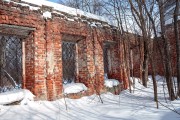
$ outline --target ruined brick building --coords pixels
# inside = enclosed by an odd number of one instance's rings
[[[170,44],[169,43],[170,50],[170,54],[171,60],[170,58],[171,63],[172,71],[173,76],[176,76],[177,74],[177,58],[176,43],[174,29],[174,12],[176,4],[176,1],[174,0],[169,0],[171,1],[167,1],[164,6],[164,10],[165,24],[166,28],[165,30],[167,38]],[[156,49],[155,51],[157,51],[154,56],[154,58],[157,62],[157,74],[161,75],[165,75],[165,71],[164,66],[162,61],[164,61],[161,54],[163,53],[165,51],[163,51],[165,46],[164,41],[160,38],[159,37],[159,41],[155,43]],[[180,21],[179,20],[178,18],[178,25]],[[160,51],[161,49],[162,53],[160,53],[159,49]]]
[[[172,71],[172,75],[175,76],[176,76],[177,72],[177,57],[176,44],[174,30],[174,19],[173,17],[176,4],[176,1],[174,0],[167,0],[164,4],[164,16],[165,22],[164,20],[165,28],[166,28],[165,31],[166,36],[170,44],[169,43],[170,51],[169,50],[170,54],[171,59],[170,59]],[[158,39],[156,40],[152,39],[151,43],[149,43],[150,47],[151,48],[154,46],[153,49],[149,49],[151,50],[149,51],[154,51],[153,55],[150,53],[155,63],[154,63],[156,75],[159,75],[164,76],[165,74],[165,62],[166,57],[162,57],[164,56],[164,53],[165,43],[161,37],[161,35],[160,26],[157,26],[156,31],[157,29]],[[139,44],[142,38],[139,36],[140,37],[135,37],[137,42],[130,46],[133,52],[133,53],[137,53],[133,55],[133,61],[134,63],[133,68],[134,76],[136,77],[140,77],[141,71],[141,65],[140,60],[144,59],[143,58],[143,50],[141,50],[140,44]],[[151,75],[152,75],[152,73],[151,64],[149,60],[149,69],[148,74]],[[178,24],[180,22],[178,17]],[[142,51],[141,53],[140,55],[140,51]],[[131,40],[133,39],[132,37]]]
[[[0,66],[0,74],[1,80],[0,85],[11,84],[19,84],[19,87],[28,89],[34,93],[38,99],[44,99],[53,100],[62,96],[61,95],[63,90],[63,82],[73,81],[83,83],[88,87],[88,94],[93,94],[96,90],[101,93],[104,89],[104,74],[107,73],[109,78],[113,78],[123,82],[125,89],[128,83],[126,79],[125,74],[121,69],[121,55],[119,39],[117,33],[117,28],[101,17],[85,12],[46,1],[42,3],[38,3],[38,0],[31,3],[30,0],[13,0],[9,1],[5,0],[0,0],[0,59],[1,57]],[[17,83],[12,83],[12,79]]]

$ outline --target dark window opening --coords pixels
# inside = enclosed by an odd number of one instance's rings
[[[108,44],[104,44],[103,52],[104,66],[104,73],[107,75],[110,71],[110,45]]]
[[[73,82],[75,82],[76,74],[76,43],[74,42],[67,42],[63,41],[62,46],[62,56],[63,72],[63,83],[65,84]]]
[[[19,88],[21,88],[22,78],[22,42],[18,37],[14,36],[6,36],[0,35],[0,92],[4,92]]]

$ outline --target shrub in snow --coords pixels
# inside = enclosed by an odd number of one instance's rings
[[[16,90],[10,91],[3,93],[0,94],[0,105],[10,104],[15,102],[19,101],[23,102],[20,104],[27,104],[28,101],[30,101],[34,100],[34,96],[35,97],[29,90],[23,89],[19,89],[21,90]]]
[[[64,93],[64,94],[77,93],[84,91],[88,90],[87,89],[87,87],[82,83],[69,83],[71,84],[68,84],[64,85],[66,84],[63,85]]]

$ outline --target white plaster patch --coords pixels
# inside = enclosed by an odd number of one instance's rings
[[[48,74],[52,74],[54,71],[55,62],[54,61],[54,55],[53,51],[51,51],[47,53],[47,58],[48,66],[47,71],[48,69]]]

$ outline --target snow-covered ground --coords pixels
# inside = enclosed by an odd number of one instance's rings
[[[64,99],[60,99],[56,101],[51,102],[47,101],[29,101],[27,105],[0,106],[0,120],[180,120],[180,115],[175,113],[163,106],[159,104],[159,109],[156,109],[156,105],[153,101],[153,91],[152,82],[150,79],[148,88],[145,88],[138,83],[136,78],[136,87],[134,93],[131,93],[127,90],[123,91],[120,95],[114,95],[110,93],[100,95],[104,103],[101,103],[98,96],[94,95],[86,97],[79,99],[74,99],[76,100],[66,98],[67,110],[66,109],[65,103]],[[180,113],[180,100],[176,100],[171,103],[167,99],[167,104],[164,98],[163,89],[163,81],[160,76],[157,76],[158,80],[158,93],[159,101],[163,104],[171,108],[171,109],[175,109]]]

